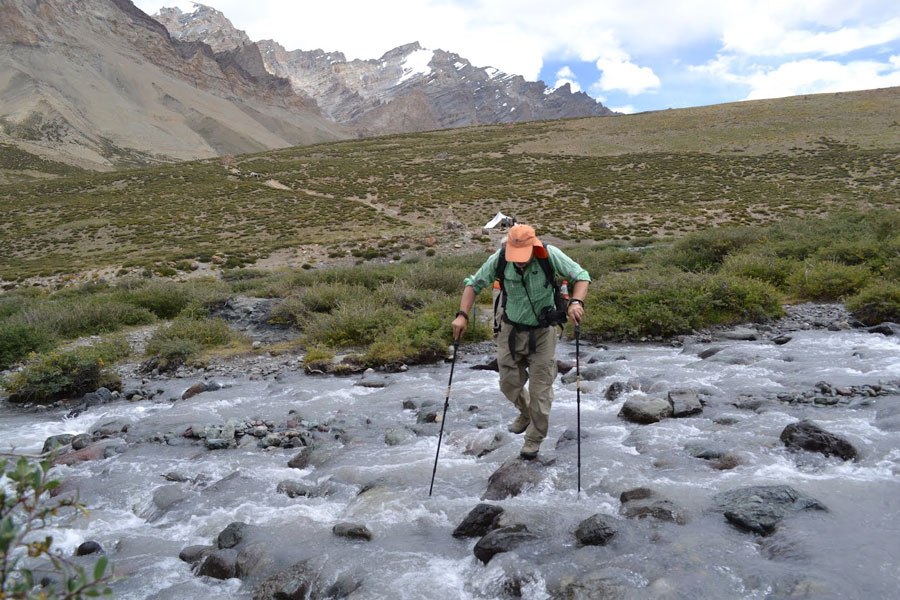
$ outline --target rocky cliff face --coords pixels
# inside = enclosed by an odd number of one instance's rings
[[[297,93],[314,100],[325,116],[352,128],[361,136],[473,125],[614,114],[585,93],[572,93],[567,85],[552,91],[542,82],[527,82],[520,76],[506,74],[490,67],[476,67],[459,55],[441,50],[428,50],[415,43],[393,49],[378,59],[349,61],[339,52],[288,50],[272,40],[256,42],[268,73],[288,79]],[[193,42],[205,42],[221,50],[246,47],[249,42],[245,33],[238,30],[219,11],[199,5],[193,13],[183,13],[177,9],[165,9],[156,16],[176,39]]]
[[[129,0],[4,0],[0,8],[0,137],[58,153],[59,157],[85,166],[100,167],[247,152],[345,138],[350,132],[321,116],[314,101],[296,94],[288,81],[268,73],[256,45],[238,46],[217,54],[206,43],[172,40],[164,26],[135,7]]]

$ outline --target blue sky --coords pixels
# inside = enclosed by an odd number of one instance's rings
[[[349,58],[376,58],[391,48],[416,40],[426,48],[454,51],[478,66],[490,66],[556,87],[567,82],[617,111],[634,112],[792,95],[900,86],[900,0],[555,0],[393,0],[389,3],[375,3],[370,0],[331,0],[327,3],[286,0],[209,0],[205,3],[221,11],[253,40],[274,39],[289,49],[341,51]],[[163,6],[177,6],[191,11],[193,3],[182,0],[135,0],[139,7],[151,14]]]

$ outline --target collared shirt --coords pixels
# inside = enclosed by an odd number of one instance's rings
[[[544,307],[554,307],[553,286],[547,280],[543,270],[536,258],[533,257],[520,274],[513,262],[507,262],[504,273],[504,288],[507,294],[506,315],[512,321],[526,325],[538,326],[537,316]],[[587,271],[556,247],[549,245],[545,246],[548,253],[550,264],[557,275],[567,280],[572,287],[576,281],[592,281]],[[483,289],[494,282],[501,249],[491,255],[475,274],[464,279],[464,285],[473,287],[476,295]]]

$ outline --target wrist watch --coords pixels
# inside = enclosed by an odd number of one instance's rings
[[[574,304],[578,304],[582,305],[583,308],[585,305],[583,301],[579,299],[571,299],[569,302],[569,306],[573,305]]]

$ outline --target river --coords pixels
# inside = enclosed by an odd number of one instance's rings
[[[220,580],[197,576],[177,556],[186,545],[209,544],[229,523],[240,521],[261,527],[273,545],[298,557],[323,557],[334,571],[356,574],[363,584],[349,598],[436,599],[539,598],[896,598],[900,589],[900,394],[852,395],[833,405],[783,401],[775,396],[807,392],[823,381],[836,388],[894,383],[900,379],[900,339],[858,330],[810,330],[793,332],[791,341],[781,346],[766,340],[684,344],[618,344],[603,348],[582,343],[581,360],[607,365],[605,377],[584,383],[580,406],[582,434],[581,494],[577,492],[576,444],[555,445],[565,430],[576,428],[576,385],[557,379],[549,437],[542,447],[541,458],[552,459],[542,483],[496,503],[540,538],[483,564],[472,553],[476,540],[450,537],[455,526],[480,502],[491,474],[520,451],[521,438],[505,432],[515,412],[498,392],[495,372],[470,369],[491,359],[488,354],[461,352],[454,375],[433,496],[428,491],[438,440],[438,424],[417,424],[417,411],[403,408],[404,400],[440,412],[447,389],[449,364],[416,367],[386,377],[383,389],[355,386],[358,377],[310,376],[296,370],[257,380],[244,376],[216,379],[228,387],[173,402],[195,379],[155,379],[148,385],[163,391],[150,400],[119,400],[66,419],[64,412],[26,413],[5,406],[0,414],[0,439],[19,452],[39,452],[47,436],[88,431],[97,423],[117,420],[129,424],[125,451],[106,459],[55,468],[90,510],[90,517],[66,517],[51,528],[55,546],[70,554],[85,539],[99,542],[122,577],[112,585],[116,599],[251,598],[252,587],[238,579]],[[249,447],[214,451],[180,435],[189,425],[223,425],[228,419],[285,422],[290,419],[342,435],[339,449],[319,466],[296,469],[286,465],[297,449]],[[815,498],[829,509],[790,515],[766,538],[737,529],[712,507],[715,494],[744,486],[784,484]],[[617,415],[634,390],[611,402],[603,394],[613,381],[639,383],[648,395],[664,397],[668,389],[693,388],[706,403],[701,414],[644,425],[627,422]],[[860,453],[857,462],[788,450],[778,438],[786,425],[805,418],[851,442]],[[626,519],[619,514],[620,492],[641,486],[653,489],[687,516],[685,525],[654,519]],[[608,546],[579,546],[573,533],[580,522],[597,512],[618,518],[618,532]],[[734,468],[715,469],[686,449],[699,446],[726,450],[735,460]],[[373,533],[372,541],[354,541],[333,535],[332,525],[346,521],[364,523]],[[275,489],[286,478],[329,490],[320,496],[290,498]],[[573,362],[575,345],[567,340],[559,345],[558,358]],[[722,349],[704,360],[697,355],[711,345]],[[163,487],[176,500],[168,504],[160,499]],[[500,447],[480,457],[475,454],[492,443]],[[375,481],[377,489],[359,496],[359,490]],[[158,441],[172,431],[171,445]],[[393,446],[384,440],[393,429]]]

